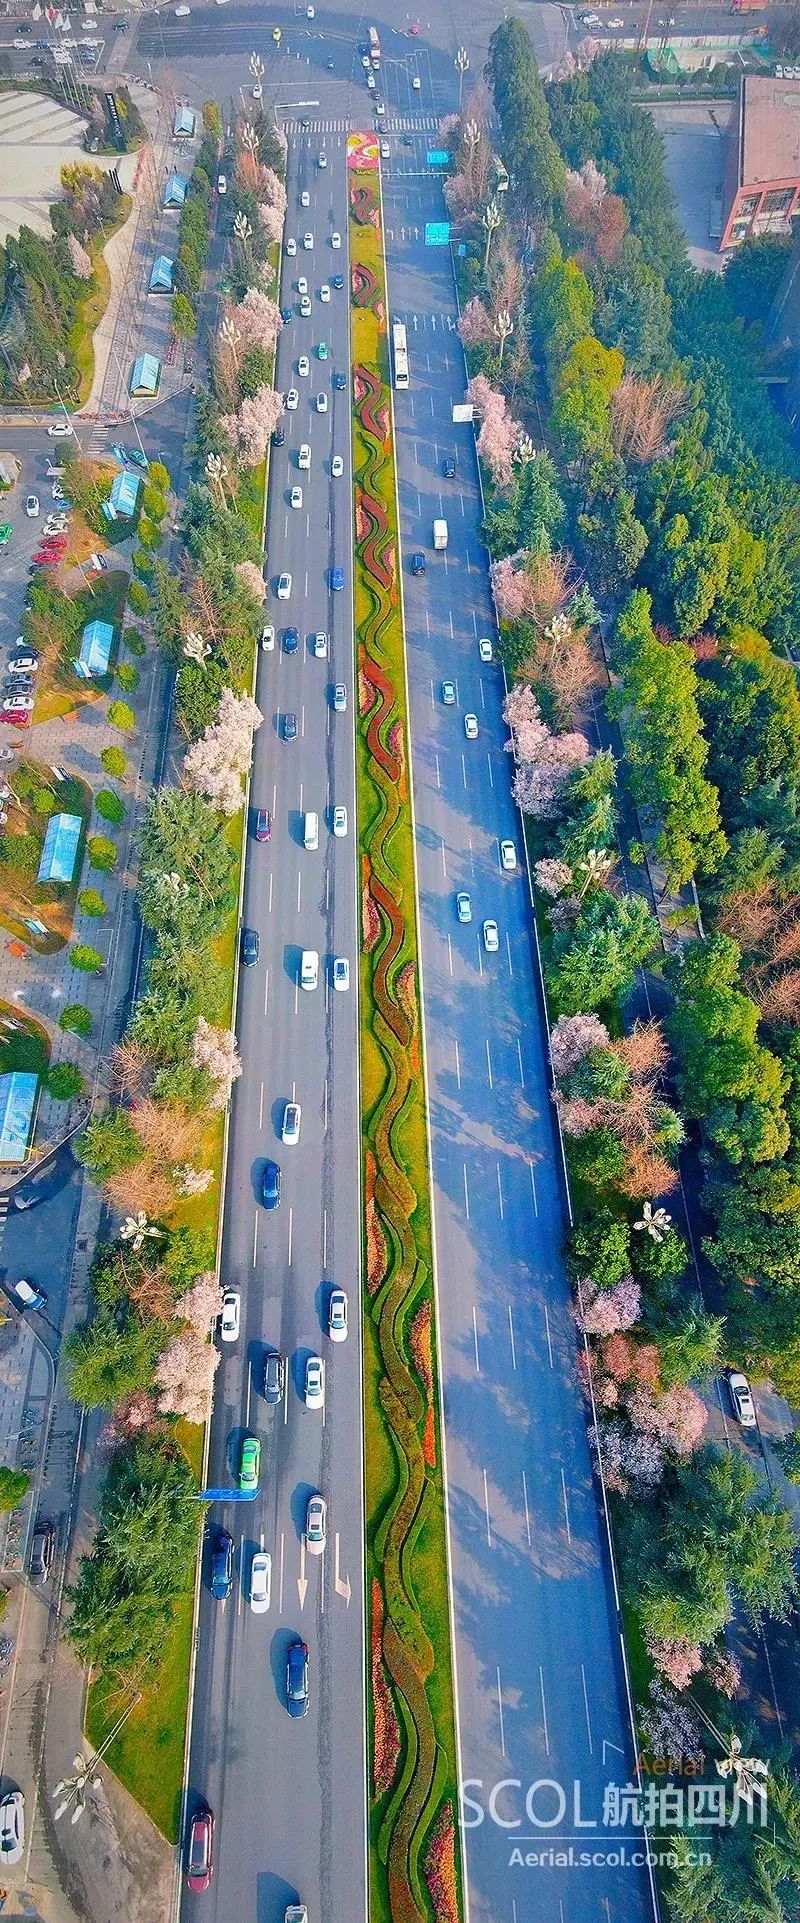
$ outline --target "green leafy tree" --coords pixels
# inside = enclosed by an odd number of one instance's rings
[[[125,805],[115,791],[103,788],[96,794],[94,803],[96,811],[102,819],[118,824],[125,820],[126,810]],[[107,752],[116,753],[122,756],[123,764],[126,758],[121,750]]]
[[[128,704],[118,700],[114,700],[110,703],[108,711],[108,720],[111,725],[124,732],[130,732],[135,728],[136,720],[134,712]]]
[[[70,960],[73,967],[81,972],[96,973],[104,966],[103,956],[94,948],[85,944],[76,944],[71,951]]]
[[[79,1003],[69,1003],[64,1006],[59,1017],[59,1027],[66,1032],[74,1032],[82,1036],[87,1037],[91,1034],[93,1026],[93,1018],[91,1012],[86,1006]]]
[[[171,476],[165,464],[157,460],[149,462],[148,473],[148,481],[166,498],[171,488]]]
[[[30,1486],[30,1477],[26,1472],[3,1465],[0,1469],[0,1512],[7,1512],[19,1506],[24,1500]]]
[[[172,299],[172,323],[174,331],[181,337],[188,339],[193,338],[197,330],[197,315],[193,304],[186,294],[181,292],[176,292]]]
[[[738,1449],[721,1454],[709,1445],[676,1466],[668,1500],[662,1501],[657,1529],[649,1516],[646,1527],[637,1531],[626,1569],[626,1587],[638,1602],[645,1633],[659,1639],[686,1638],[689,1642],[712,1643],[721,1633],[739,1606],[754,1624],[764,1612],[785,1617],[796,1593],[792,1518],[769,1493]]]
[[[632,985],[637,968],[646,964],[658,946],[657,927],[647,905],[639,895],[618,899],[602,890],[586,898],[580,921],[572,928],[559,932],[554,938],[550,983],[554,1012],[568,1014],[593,1010],[615,1002],[618,997],[627,993]]]
[[[87,844],[90,866],[95,869],[106,872],[112,871],[116,865],[118,854],[117,846],[108,837],[95,835],[88,837]]]
[[[800,1291],[800,1174],[789,1165],[778,1161],[769,1166],[742,1168],[735,1179],[713,1185],[712,1198],[716,1220],[716,1234],[704,1243],[705,1253],[724,1277],[771,1292],[775,1290]]]
[[[132,611],[139,616],[147,616],[150,604],[149,594],[141,581],[131,580],[128,590],[128,603]]]
[[[48,1093],[57,1100],[68,1101],[80,1095],[84,1088],[84,1076],[76,1063],[60,1062],[50,1067],[47,1077],[47,1085]]]
[[[220,925],[234,905],[233,878],[234,854],[219,831],[219,819],[215,810],[200,797],[165,787],[149,799],[141,837],[139,897],[144,923],[180,946],[201,946]]]
[[[86,889],[79,892],[78,903],[81,912],[91,917],[99,918],[107,914],[107,905],[101,894],[96,889]]]
[[[698,689],[699,704],[710,746],[710,770],[724,798],[726,813],[734,819],[740,816],[742,800],[775,776],[800,787],[800,698],[795,671],[790,662],[775,655],[766,639],[752,630],[733,628],[726,638],[725,649],[704,663]]]
[[[112,746],[102,750],[100,756],[101,764],[104,770],[110,777],[122,778],[125,774],[127,767],[127,757],[121,748]],[[99,808],[99,795],[94,804]],[[109,791],[99,791],[104,794]]]
[[[147,645],[143,636],[139,630],[133,627],[127,627],[124,632],[123,641],[126,648],[130,653],[138,658],[143,656],[146,652]]]
[[[190,741],[196,741],[217,717],[221,695],[230,678],[223,664],[213,656],[201,664],[189,659],[183,662],[178,673],[176,689],[176,712],[181,725]]]
[[[502,21],[491,35],[486,70],[502,132],[506,160],[514,180],[514,195],[522,209],[548,221],[566,180],[564,164],[550,132],[546,95],[529,35],[522,22],[513,17]]]
[[[600,1288],[612,1287],[628,1273],[630,1268],[630,1233],[627,1221],[605,1209],[598,1209],[576,1223],[571,1231],[566,1252],[568,1269],[574,1282],[590,1280]]]
[[[126,1395],[152,1386],[154,1361],[164,1342],[164,1325],[151,1318],[141,1321],[134,1317],[124,1318],[100,1306],[90,1321],[79,1326],[67,1338],[65,1347],[70,1393],[73,1399],[87,1408],[110,1407]]]
[[[139,686],[140,678],[138,670],[131,663],[123,662],[117,666],[117,680],[120,687],[125,693],[135,693]]]
[[[606,348],[594,335],[588,335],[577,341],[560,367],[557,396],[552,415],[552,429],[563,445],[565,459],[569,462],[595,459],[610,444],[611,394],[621,381],[624,368],[623,357],[617,349]]]
[[[133,568],[135,573],[140,579],[150,583],[153,571],[153,555],[143,546],[138,546],[133,551],[131,558]]]
[[[678,1088],[685,1114],[703,1119],[710,1136],[724,1155],[733,1163],[770,1161],[785,1154],[790,1135],[781,1099],[789,1080],[779,1060],[758,1041],[758,1007],[739,987],[740,950],[731,939],[722,935],[688,945],[679,961],[667,965],[675,991],[675,1005],[669,1024],[678,1064]]]
[[[534,327],[546,363],[551,393],[556,393],[561,368],[579,341],[591,336],[594,310],[594,299],[591,283],[575,260],[565,259],[558,241],[552,238],[547,245],[545,258],[534,280],[532,292],[532,311]]]
[[[665,1388],[706,1380],[718,1371],[723,1352],[724,1318],[712,1315],[704,1309],[701,1298],[696,1297],[686,1305],[683,1301],[670,1322],[650,1324],[650,1332],[659,1350],[661,1362],[661,1382]]]
[[[70,1593],[71,1612],[68,1635],[80,1661],[121,1682],[141,1681],[144,1670],[160,1658],[178,1599],[190,1595],[198,1528],[194,1482],[184,1453],[168,1441],[140,1440],[132,1450],[115,1456],[103,1493],[99,1523],[91,1553],[81,1558],[77,1580]]]
[[[116,1108],[92,1117],[84,1134],[76,1141],[76,1153],[82,1164],[101,1180],[120,1174],[141,1159],[142,1151],[141,1144],[126,1109]]]
[[[749,326],[754,322],[764,323],[787,269],[792,240],[775,235],[750,235],[736,249],[729,261],[725,276],[725,291],[733,312]]]
[[[178,657],[182,650],[184,627],[187,611],[184,591],[177,578],[163,561],[157,560],[153,570],[153,628],[161,646],[171,657]]]
[[[646,528],[637,516],[634,496],[626,486],[620,485],[607,494],[596,495],[591,506],[578,514],[578,529],[592,560],[592,576],[600,590],[610,593],[619,593],[636,574],[647,548],[648,540]]]
[[[153,523],[160,523],[166,514],[168,505],[166,495],[159,487],[149,480],[143,491],[142,498],[142,513]]]

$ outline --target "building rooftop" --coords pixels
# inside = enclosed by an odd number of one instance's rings
[[[114,637],[114,630],[112,624],[101,620],[92,620],[84,629],[79,653],[75,664],[77,672],[85,679],[107,673]],[[70,817],[60,817],[64,821]]]
[[[743,77],[743,112],[740,132],[739,185],[788,180],[800,177],[800,83],[769,76],[748,74]]]
[[[81,834],[82,817],[60,812],[52,815],[47,824],[37,878],[38,882],[72,882]]]
[[[130,386],[131,395],[151,396],[157,393],[161,375],[161,363],[152,353],[144,353],[135,360],[132,372]]]
[[[36,1073],[15,1071],[0,1074],[0,1163],[22,1164],[26,1159],[37,1106],[39,1078]]]
[[[116,475],[110,491],[109,499],[117,515],[130,516],[134,513],[142,483],[141,477],[124,470]]]

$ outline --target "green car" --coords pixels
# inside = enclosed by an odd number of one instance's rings
[[[318,357],[322,362],[328,359],[328,347],[326,342],[323,341],[319,343],[318,350]]]
[[[257,1438],[247,1437],[244,1441],[242,1448],[239,1482],[240,1492],[247,1494],[254,1494],[258,1492],[259,1482],[261,1443]]]
[[[12,536],[12,528],[11,524],[6,523],[0,525],[0,548],[3,548],[10,543]]]

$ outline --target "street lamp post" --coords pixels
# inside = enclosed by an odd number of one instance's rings
[[[469,57],[465,48],[461,45],[457,51],[455,58],[455,64],[459,77],[459,114],[461,111],[462,106],[463,84],[464,74],[468,69],[470,64]]]
[[[88,1787],[96,1788],[100,1786],[101,1778],[96,1772],[106,1750],[119,1733],[127,1719],[141,1700],[142,1691],[137,1691],[133,1698],[106,1737],[99,1749],[87,1759],[80,1754],[73,1759],[74,1776],[62,1778],[55,1786],[54,1796],[62,1798],[54,1812],[54,1820],[58,1823],[74,1803],[70,1820],[72,1825],[76,1824],[84,1812],[86,1803],[86,1791]]]
[[[252,91],[253,99],[259,101],[262,97],[262,82],[265,68],[257,53],[253,52],[250,58],[249,67],[254,83]]]

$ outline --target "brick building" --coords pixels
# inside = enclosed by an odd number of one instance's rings
[[[734,247],[751,234],[789,234],[793,215],[800,215],[800,82],[748,73],[741,77],[737,108],[730,122],[724,182],[721,251]]]

